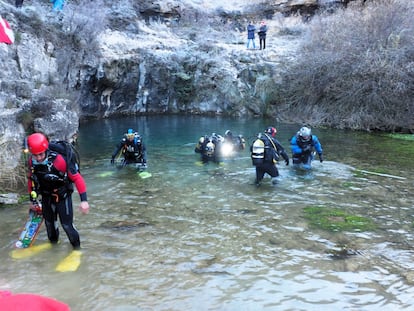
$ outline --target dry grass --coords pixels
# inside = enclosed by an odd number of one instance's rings
[[[414,10],[410,0],[385,0],[371,3],[364,7],[354,7],[339,11],[335,14],[316,17],[310,24],[310,32],[296,63],[290,69],[284,80],[281,100],[285,109],[303,111],[302,118],[316,119],[318,123],[341,128],[364,128],[368,130],[387,130],[396,131],[414,129],[412,117],[414,110],[412,99],[414,84],[414,23],[412,18]]]
[[[16,150],[15,143],[4,143],[0,148],[0,149],[5,151],[0,156],[0,162],[1,166],[0,175],[0,189],[2,189],[2,192],[14,191],[17,189],[23,189],[26,183],[26,179],[27,173],[23,165],[19,165],[16,167],[9,162],[11,158],[6,156],[12,153]]]

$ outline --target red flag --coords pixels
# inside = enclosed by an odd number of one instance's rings
[[[0,42],[2,42],[8,44],[12,44],[14,41],[14,34],[9,25],[7,21],[0,16]]]
[[[0,291],[0,310],[27,311],[25,310],[38,311],[70,311],[70,307],[67,305],[55,299],[39,295],[33,294],[13,294],[8,291]]]

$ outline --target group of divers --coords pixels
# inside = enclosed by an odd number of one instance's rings
[[[79,233],[73,223],[73,214],[72,195],[75,185],[80,199],[79,209],[84,215],[89,212],[86,183],[79,169],[79,162],[72,144],[59,141],[49,141],[48,137],[42,133],[33,133],[25,139],[25,152],[31,153],[27,160],[28,172],[27,177],[29,198],[31,203],[30,210],[41,216],[44,221],[49,241],[53,244],[57,244],[60,236],[58,225],[59,220],[74,250],[78,251],[81,245]],[[271,176],[273,184],[276,184],[279,173],[276,165],[281,157],[289,166],[289,157],[279,141],[275,138],[277,131],[275,127],[268,127],[253,140],[250,147],[250,154],[252,162],[256,169],[256,176],[255,183],[258,187],[266,174]],[[235,135],[228,129],[223,136],[214,133],[200,137],[195,147],[195,152],[201,155],[201,159],[203,163],[213,162],[220,163],[224,157],[242,151],[246,149],[246,141],[242,135]],[[141,136],[131,128],[127,130],[111,155],[111,164],[120,163],[121,167],[131,164],[136,166],[141,173],[147,173],[147,177],[151,174],[146,172],[147,164],[146,147]],[[320,162],[323,162],[323,152],[322,147],[317,136],[312,135],[310,127],[303,126],[290,140],[290,145],[292,153],[292,164],[306,169],[311,169],[311,164],[317,152]],[[28,239],[28,244],[15,242],[16,248],[29,247],[34,241],[36,233]],[[81,253],[73,253],[79,257]]]
[[[73,252],[67,256],[63,262],[70,261],[69,270],[56,270],[59,271],[75,271],[80,264],[81,246],[79,233],[73,223],[73,216],[72,195],[75,185],[80,197],[79,209],[83,214],[87,214],[89,210],[85,181],[80,173],[77,161],[72,161],[71,148],[58,149],[59,144],[52,142],[42,133],[34,133],[25,138],[25,152],[30,152],[31,156],[28,159],[28,189],[31,205],[30,209],[43,217],[48,237],[51,244],[57,244],[60,236],[57,220],[59,220],[73,248]],[[256,185],[260,185],[265,174],[271,175],[273,185],[277,183],[276,179],[279,175],[276,164],[281,157],[289,166],[289,157],[279,141],[275,138],[277,131],[275,127],[268,127],[254,139],[250,147],[251,160],[256,169]],[[213,162],[220,163],[224,157],[245,150],[246,142],[242,135],[235,135],[228,129],[223,136],[217,134],[205,135],[199,138],[194,151],[201,155],[202,163]],[[111,164],[119,163],[123,166],[133,164],[145,172],[147,167],[146,148],[141,136],[132,129],[128,129],[112,153]],[[290,140],[290,144],[292,155],[292,164],[306,169],[311,169],[311,163],[317,152],[320,162],[323,162],[323,152],[322,147],[317,136],[312,135],[310,127],[303,126]],[[34,240],[36,233],[30,243],[25,247],[29,247]],[[41,201],[37,200],[40,193]],[[20,247],[16,241],[16,247]]]
[[[253,140],[250,146],[250,154],[253,166],[255,166],[256,172],[255,184],[259,186],[266,173],[271,177],[273,185],[276,184],[279,173],[276,165],[282,157],[287,166],[289,163],[289,157],[283,146],[276,138],[277,128],[269,126]],[[222,135],[215,133],[208,135],[201,136],[196,145],[194,151],[201,155],[201,162],[205,164],[209,162],[220,163],[225,159],[236,153],[246,149],[246,141],[242,134],[234,135],[229,129]],[[317,136],[313,135],[310,127],[304,126],[289,140],[292,157],[292,163],[294,167],[310,170],[312,166],[312,162],[317,154],[321,163],[323,162],[323,150],[320,142]],[[132,129],[128,129],[112,154],[111,159],[111,164],[118,163],[122,166],[133,164],[139,169],[144,170],[147,168],[147,162],[146,147],[140,135]],[[123,156],[120,161],[115,160]]]

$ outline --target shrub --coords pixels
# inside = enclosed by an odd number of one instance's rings
[[[340,10],[333,14],[323,14],[314,18],[310,25],[310,31],[296,62],[284,77],[282,101],[291,113],[298,110],[302,111],[301,121],[305,118],[315,120],[313,122],[341,128],[352,128],[372,130],[397,130],[414,128],[414,124],[411,117],[414,112],[412,101],[412,91],[414,87],[414,25],[413,21],[414,7],[409,0],[381,0],[362,6],[354,6],[345,10]]]
[[[26,178],[25,177],[27,173],[23,164],[20,164],[16,167],[9,165],[11,160],[10,158],[10,154],[15,154],[15,150],[21,150],[21,148],[16,147],[16,142],[9,142],[3,144],[0,149],[4,151],[0,156],[0,163],[2,163],[2,168],[0,171],[0,189],[5,192],[10,191],[14,191],[17,189],[23,189],[26,182]]]

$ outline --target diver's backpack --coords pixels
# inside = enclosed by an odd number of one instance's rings
[[[251,149],[251,154],[252,164],[255,166],[260,165],[264,163],[265,153],[265,143],[261,138],[257,138],[253,143]]]
[[[79,172],[80,170],[80,158],[79,154],[74,145],[66,141],[50,141],[48,149],[51,150],[51,151],[61,155],[65,160],[67,165],[67,171],[72,173],[70,174],[75,174]]]

